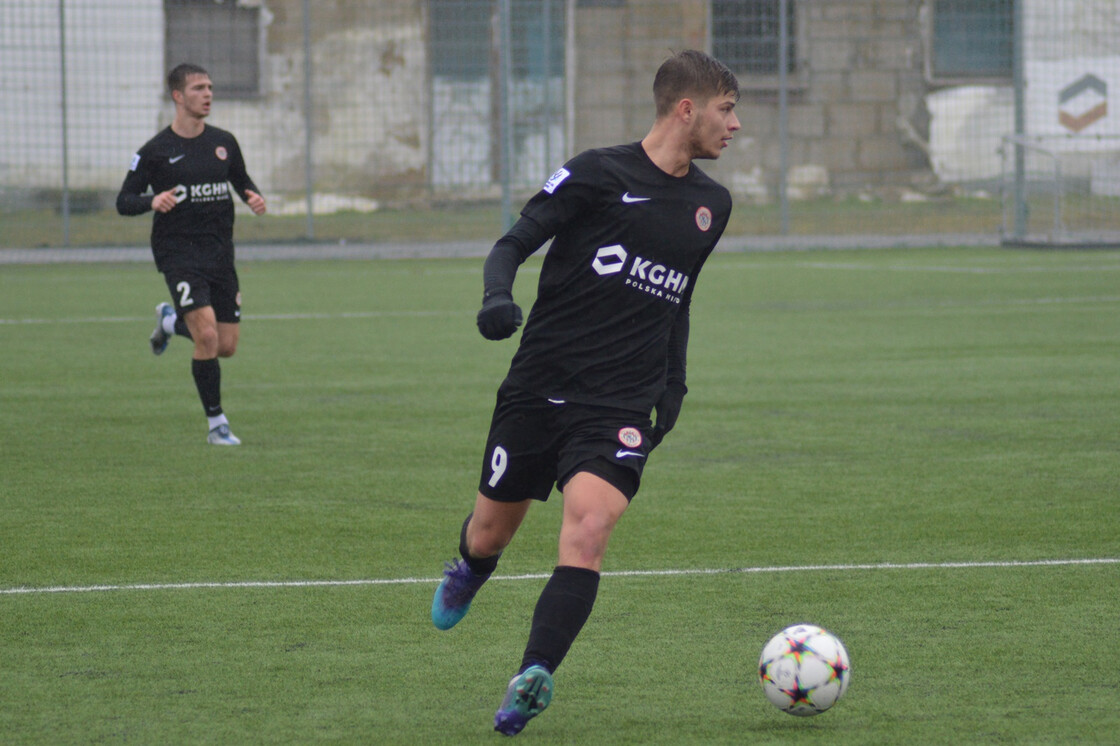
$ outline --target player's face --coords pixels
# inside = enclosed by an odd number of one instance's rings
[[[212,83],[209,77],[203,74],[193,74],[187,76],[184,88],[180,93],[180,102],[186,114],[199,119],[204,118],[209,115],[213,94]]]
[[[690,134],[690,142],[693,158],[717,159],[732,138],[734,133],[740,129],[741,125],[734,111],[736,101],[732,94],[711,97],[696,115]]]

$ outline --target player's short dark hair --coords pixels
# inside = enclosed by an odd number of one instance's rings
[[[186,81],[189,76],[199,74],[209,76],[207,70],[200,66],[192,63],[181,63],[172,69],[167,76],[167,83],[169,91],[183,91],[186,85]]]
[[[657,117],[665,116],[670,113],[677,102],[684,98],[694,98],[703,103],[714,96],[733,95],[737,102],[739,98],[739,87],[737,79],[726,65],[707,54],[697,50],[685,50],[675,53],[664,62],[657,71],[653,85]]]

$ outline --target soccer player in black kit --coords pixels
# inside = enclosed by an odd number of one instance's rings
[[[197,65],[181,64],[168,73],[167,83],[177,110],[172,124],[145,144],[134,157],[116,200],[120,215],[137,215],[154,210],[151,244],[157,269],[163,273],[174,304],[161,303],[156,307],[157,324],[149,339],[152,353],[161,355],[175,333],[193,339],[192,373],[208,422],[208,442],[217,445],[240,445],[240,441],[231,431],[221,404],[219,359],[233,356],[238,345],[241,298],[238,278],[234,265],[233,226],[234,222],[233,191],[258,215],[265,213],[266,204],[248,173],[237,141],[231,133],[204,123],[210,112],[213,92],[209,73]]]
[[[739,96],[737,79],[722,63],[699,51],[687,50],[673,55],[658,69],[653,86],[657,118],[641,142],[583,152],[566,163],[523,208],[520,219],[493,247],[484,265],[484,299],[476,323],[486,339],[506,339],[517,330],[523,317],[511,294],[518,265],[552,237],[540,274],[538,293],[507,376],[499,388],[474,509],[463,524],[459,544],[460,559],[448,565],[431,605],[432,621],[440,629],[449,629],[461,620],[520,525],[533,500],[546,500],[555,484],[564,498],[557,564],[536,605],[522,661],[494,718],[495,730],[513,736],[550,704],[554,673],[592,611],[609,536],[638,489],[643,468],[652,451],[674,426],[685,394],[689,309],[698,274],[726,227],[732,206],[729,193],[692,163],[694,159],[716,159],[740,126],[734,108]]]

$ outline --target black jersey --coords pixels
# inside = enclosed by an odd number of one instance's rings
[[[151,209],[152,195],[145,193],[150,185],[153,194],[173,189],[179,203],[167,213],[156,213],[153,219],[151,243],[157,268],[162,272],[174,268],[230,268],[234,261],[233,233],[234,211],[230,184],[243,200],[247,199],[246,190],[259,191],[248,175],[238,143],[232,133],[206,124],[201,134],[193,138],[182,138],[169,127],[161,131],[135,154],[117,199],[117,210],[124,215],[138,215]]]
[[[639,142],[620,146],[590,150],[574,157],[552,176],[541,191],[528,202],[520,214],[540,226],[541,234],[555,236],[542,265],[537,296],[506,380],[526,390],[552,399],[621,408],[649,414],[665,385],[670,333],[679,314],[687,312],[699,271],[725,229],[732,209],[730,193],[692,164],[687,175],[678,178],[665,173],[650,160]]]

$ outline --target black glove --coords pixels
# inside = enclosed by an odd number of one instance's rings
[[[481,334],[488,340],[501,340],[510,337],[522,323],[523,317],[521,308],[514,303],[511,294],[506,291],[495,291],[484,296],[482,308],[478,313],[476,321]]]
[[[650,438],[654,447],[658,446],[669,431],[674,427],[679,415],[687,388],[682,382],[670,382],[656,404],[656,420]]]

